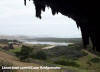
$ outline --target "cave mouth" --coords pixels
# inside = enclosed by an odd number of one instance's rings
[[[49,25],[48,26],[49,28],[50,26],[52,31],[52,29],[56,32],[54,33],[53,34],[57,33],[55,34],[58,34],[58,37],[71,38],[81,38],[81,32],[79,26],[77,29],[77,25],[75,20],[70,17],[63,15],[59,12],[57,14],[53,15],[52,14],[52,9],[51,8],[46,6],[45,8],[45,12],[43,11],[41,11],[41,15],[42,19],[40,17],[41,25],[45,25],[43,23],[43,22],[46,23],[45,26]],[[62,34],[65,34],[63,36],[59,36],[59,33],[60,33],[60,35],[62,30]],[[54,35],[54,37],[57,37],[57,35]],[[42,32],[45,34],[48,34],[44,32]],[[25,0],[25,4],[26,6],[26,2]],[[60,32],[59,30],[60,28],[61,30]],[[35,4],[33,7],[34,9]],[[49,24],[50,22],[51,24],[52,25]],[[54,26],[55,26],[57,27],[53,27]],[[55,30],[53,29],[55,28]],[[58,33],[57,31],[58,30]]]
[[[77,28],[77,24],[76,23],[74,19],[73,21],[73,19],[63,15],[60,13],[59,13],[54,16],[51,14],[51,10],[52,12],[51,8],[46,7],[45,12],[42,11],[41,15],[42,17],[43,18],[38,20],[39,22],[38,21],[38,26],[41,28],[36,30],[39,31],[37,30],[41,30],[41,31],[40,35],[44,35],[46,38],[46,36],[50,37],[65,38],[81,38],[81,33],[80,28]]]
[[[69,17],[76,21],[77,26],[80,27],[81,30],[83,43],[86,48],[88,44],[89,46],[89,41],[91,38],[91,41],[93,45],[93,50],[97,49],[95,50],[100,51],[99,48],[98,46],[97,48],[97,41],[96,37],[97,39],[96,30],[97,32],[96,27],[96,25],[91,24],[90,25],[88,21],[89,17],[88,19],[89,15],[89,3],[87,1],[83,0],[84,1],[78,0],[32,0],[34,5],[35,5],[36,14],[36,18],[37,17],[41,19],[41,13],[43,10],[44,12],[46,7],[50,7],[52,11],[53,16],[54,15],[59,13],[60,12],[61,14]],[[24,0],[24,4],[26,5],[26,1],[28,0]]]

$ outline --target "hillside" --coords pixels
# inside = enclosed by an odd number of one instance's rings
[[[92,53],[88,51],[83,49],[82,45],[80,43],[81,39],[77,40],[79,39],[74,38],[72,39],[66,39],[68,41],[73,41],[74,43],[75,44],[71,44],[67,46],[57,46],[42,44],[44,45],[40,44],[25,44],[13,45],[14,48],[12,49],[9,48],[7,51],[4,47],[6,46],[6,47],[10,45],[7,44],[8,40],[6,43],[2,42],[0,44],[0,67],[1,67],[3,63],[3,65],[7,65],[7,67],[10,63],[11,66],[35,66],[33,67],[39,66],[37,67],[42,66],[52,66],[50,67],[55,66],[63,68],[59,70],[17,70],[17,72],[27,72],[25,71],[30,72],[100,72],[100,57],[95,54]],[[58,40],[60,42],[65,41],[65,39],[56,39],[51,39],[50,37],[51,41],[56,41]],[[50,41],[50,40],[45,38],[44,40]],[[46,59],[42,59],[44,58],[46,57]],[[23,60],[20,59],[23,58]]]

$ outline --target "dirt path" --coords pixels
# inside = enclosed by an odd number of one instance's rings
[[[48,46],[41,49],[50,49],[55,47],[57,45],[51,45],[53,46]]]
[[[93,57],[97,57],[100,58],[100,57],[88,51],[83,49],[83,51],[87,53]]]

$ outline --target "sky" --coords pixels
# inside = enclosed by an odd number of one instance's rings
[[[45,12],[42,12],[42,19],[36,18],[35,15],[35,8],[32,2],[33,1],[27,2],[27,6],[24,6],[24,0],[0,0],[0,35],[24,35],[28,36],[43,37],[55,37],[72,38],[76,38],[81,37],[81,34],[80,29],[77,28],[76,23],[75,21],[70,18],[67,17],[60,14],[60,13],[57,15],[53,16],[51,12],[51,10],[52,9],[48,8],[47,7]]]

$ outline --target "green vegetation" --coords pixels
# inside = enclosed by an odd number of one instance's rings
[[[54,62],[56,64],[65,65],[63,66],[68,66],[79,67],[80,65],[76,63],[76,62],[72,60],[61,59]]]
[[[46,60],[47,59],[47,55],[44,51],[40,51],[36,53],[35,58],[43,60]]]
[[[78,44],[72,44],[74,45],[64,46],[57,46],[53,48],[49,49],[44,49],[40,48],[40,44],[39,46],[34,45],[36,46],[23,46],[19,49],[16,50],[12,49],[12,52],[16,53],[16,56],[20,58],[21,61],[28,62],[33,62],[43,65],[50,65],[50,66],[54,65],[64,67],[73,70],[77,72],[92,72],[92,70],[96,70],[94,71],[99,72],[97,71],[100,67],[99,68],[100,64],[100,63],[96,64],[98,63],[93,63],[91,60],[95,57],[93,56],[92,55],[87,53],[88,52],[83,51],[81,46]]]
[[[100,58],[92,58],[90,61],[94,63],[100,63]]]
[[[7,50],[0,49],[0,50],[12,55],[12,54],[17,56],[20,60],[21,61],[29,63],[34,63],[45,66],[45,65],[48,66],[58,66],[62,67],[66,70],[70,70],[67,72],[100,72],[100,57],[92,53],[87,51],[88,50],[83,50],[83,47],[81,43],[80,44],[81,39],[78,40],[78,39],[79,38],[75,39],[74,38],[70,40],[70,39],[68,40],[67,39],[63,40],[65,39],[60,40],[62,39],[57,39],[51,38],[53,39],[47,39],[47,41],[51,41],[49,40],[53,41],[64,42],[66,40],[68,41],[65,42],[69,41],[69,42],[73,41],[71,42],[75,43],[67,46],[55,46],[54,48],[48,49],[41,49],[48,46],[51,46],[49,45],[44,45],[46,44],[42,45],[40,44],[34,45],[26,44],[22,46],[19,46],[18,48],[18,46],[13,49]]]
[[[9,52],[14,53],[21,51],[21,48],[13,48],[15,49],[10,49]]]
[[[26,46],[23,45],[21,49],[21,51],[17,52],[16,51],[16,56],[20,58],[21,61],[26,61],[30,60],[29,61],[33,59],[31,58],[35,59],[34,58],[43,60],[47,59],[47,57],[46,53],[41,50],[37,50],[34,48]]]
[[[65,56],[67,58],[73,59],[77,59],[83,56],[86,56],[88,54],[84,52],[83,52],[81,48],[79,46],[75,45],[71,45],[69,46],[57,46],[51,49],[43,50],[49,55],[47,56],[54,57]]]
[[[8,44],[8,42],[15,42],[22,43],[20,41],[16,40],[12,40],[4,39],[0,39],[0,44]]]
[[[20,52],[16,52],[16,56],[20,58],[21,61],[22,59],[22,61],[26,59],[31,57],[32,55],[33,48],[25,46],[22,46],[21,51]]]

